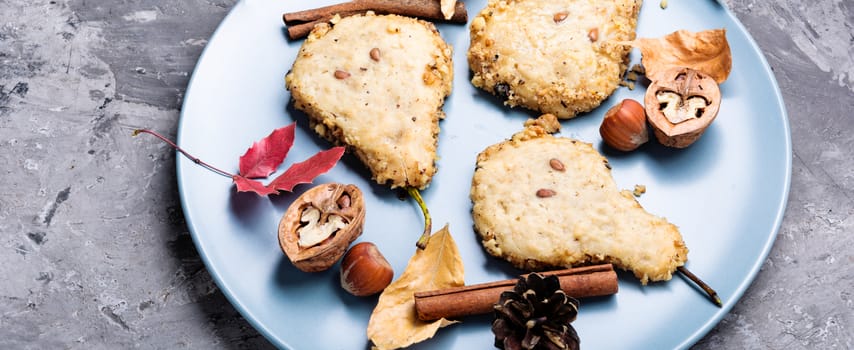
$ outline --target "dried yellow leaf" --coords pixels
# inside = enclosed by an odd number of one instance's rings
[[[455,8],[456,0],[440,0],[440,4],[441,12],[444,16],[446,20],[450,20],[453,16],[455,12]]]
[[[416,314],[413,296],[414,292],[433,290],[464,285],[464,269],[458,249],[446,226],[432,235],[425,249],[418,249],[410,260],[404,272],[383,291],[369,321],[367,335],[377,349],[395,349],[409,346],[432,337],[438,329],[456,322],[444,319],[428,322],[419,320]]]
[[[670,68],[677,67],[686,67],[709,74],[719,85],[727,79],[732,67],[732,58],[730,48],[727,41],[725,28],[695,32],[680,30],[659,38],[641,38],[629,43],[639,48],[642,54],[642,63],[646,70],[647,77],[654,81],[656,74],[663,72]]]

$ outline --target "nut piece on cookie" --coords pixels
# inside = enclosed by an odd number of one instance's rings
[[[334,24],[321,24],[315,27],[301,48],[290,72],[286,77],[286,85],[292,96],[296,108],[308,114],[311,128],[324,138],[351,151],[371,170],[374,180],[380,184],[390,184],[392,188],[403,187],[426,188],[437,169],[435,164],[440,120],[445,116],[442,110],[445,98],[451,91],[453,76],[451,47],[445,43],[432,23],[412,18],[393,15],[376,15],[370,14],[342,18]]]

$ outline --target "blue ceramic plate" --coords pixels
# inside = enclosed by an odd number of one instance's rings
[[[684,150],[667,149],[653,142],[630,154],[616,154],[605,149],[597,130],[606,108],[627,97],[643,101],[643,87],[632,91],[622,87],[597,110],[563,123],[562,135],[591,142],[610,159],[618,186],[625,189],[643,183],[649,191],[638,200],[649,212],[666,217],[679,227],[690,250],[688,267],[719,291],[725,307],[715,308],[697,289],[682,279],[642,286],[628,274],[620,274],[620,292],[612,297],[584,301],[575,325],[587,349],[686,348],[701,338],[731,309],[752,281],[771,248],[783,216],[790,179],[791,142],[784,105],[771,70],[747,32],[731,13],[713,0],[672,1],[666,11],[659,8],[657,0],[644,3],[637,32],[642,37],[658,37],[679,29],[700,30],[725,27],[735,63],[729,79],[721,86],[723,98],[719,116],[697,143]],[[307,274],[293,268],[277,244],[277,224],[291,201],[310,186],[269,198],[237,192],[230,181],[179,156],[177,167],[183,208],[198,249],[214,279],[235,307],[274,344],[285,349],[344,349],[367,348],[366,327],[377,297],[361,298],[350,296],[339,287],[337,266],[326,272]],[[283,78],[291,66],[301,42],[287,41],[280,14],[328,4],[332,1],[289,1],[245,0],[237,4],[215,33],[198,63],[186,95],[178,136],[180,145],[211,164],[236,172],[238,159],[252,143],[278,127],[297,121],[296,143],[284,165],[288,166],[330,146],[308,130],[306,116],[291,107]],[[437,228],[448,222],[462,254],[467,284],[510,278],[517,273],[504,262],[486,255],[473,233],[468,194],[476,156],[484,148],[506,138],[521,128],[525,119],[535,115],[520,109],[510,110],[470,84],[466,55],[469,44],[468,26],[439,25],[443,37],[454,47],[455,87],[445,105],[447,117],[441,124],[439,172],[424,194]],[[400,201],[392,190],[372,183],[368,172],[349,154],[337,167],[314,182],[354,183],[365,192],[367,211],[363,240],[377,243],[399,276],[414,251],[414,244],[423,226],[419,208],[410,200]],[[492,347],[491,316],[478,316],[442,330],[433,338],[416,347],[436,349],[472,349]],[[485,6],[485,1],[467,0],[470,18]]]

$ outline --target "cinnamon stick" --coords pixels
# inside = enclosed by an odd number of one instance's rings
[[[287,26],[288,37],[292,40],[296,40],[301,39],[307,37],[313,28],[318,24],[328,22],[335,16],[330,14],[328,17],[323,17],[317,20],[312,21],[304,23],[295,24]],[[337,13],[342,17],[351,16],[356,14],[360,14],[359,10],[354,12],[345,12]]]
[[[349,2],[313,9],[283,14],[283,21],[288,27],[288,36],[293,40],[306,37],[316,24],[327,22],[337,14],[343,17],[364,13],[372,11],[378,14],[393,14],[454,23],[467,23],[467,15],[465,4],[460,1],[456,1],[454,14],[451,19],[446,20],[441,10],[441,6],[439,0],[355,0]]]
[[[512,290],[517,282],[517,278],[508,280],[423,292],[418,292],[414,294],[416,312],[419,319],[429,321],[444,318],[452,319],[472,315],[490,313],[493,309],[493,304],[499,301],[500,295],[503,291]],[[617,276],[611,264],[598,265],[547,272],[542,274],[557,276],[560,282],[561,288],[567,295],[577,298],[612,295],[618,292]]]

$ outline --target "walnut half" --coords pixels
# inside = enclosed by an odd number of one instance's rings
[[[644,101],[647,117],[654,130],[656,137],[660,143],[670,147],[683,148],[692,144],[700,137],[715,118],[719,110],[721,99],[720,89],[716,81],[707,74],[688,68],[672,68],[656,75],[656,80],[651,83],[647,90]]]
[[[314,272],[326,270],[341,258],[349,246],[362,232],[364,222],[365,210],[362,192],[354,185],[347,185],[335,183],[317,185],[304,193],[291,204],[282,218],[278,228],[278,235],[280,247],[295,267],[306,272]]]

